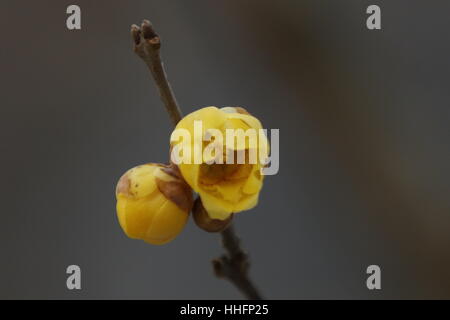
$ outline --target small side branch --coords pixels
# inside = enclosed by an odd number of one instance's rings
[[[248,276],[249,264],[248,254],[241,248],[239,239],[236,234],[232,223],[231,225],[221,232],[223,246],[227,253],[212,261],[214,270],[217,277],[227,279],[231,282],[243,293],[246,298],[254,300],[261,300],[262,298],[257,289]]]

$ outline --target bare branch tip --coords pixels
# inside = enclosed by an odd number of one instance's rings
[[[139,27],[135,24],[134,23],[131,27],[131,36],[135,44],[138,45],[140,42],[140,34],[141,32]]]
[[[159,38],[154,29],[153,26],[149,20],[143,20],[142,25],[141,23],[141,28],[144,38],[150,40],[155,38]]]

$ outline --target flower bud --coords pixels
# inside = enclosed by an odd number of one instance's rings
[[[225,150],[218,157],[220,161],[209,161],[202,156],[201,163],[194,161],[196,153],[195,138],[188,141],[187,145],[193,152],[189,153],[191,161],[183,161],[177,165],[184,179],[194,191],[198,193],[207,212],[211,219],[227,220],[231,214],[251,209],[257,205],[260,192],[262,188],[264,177],[260,172],[265,164],[270,147],[266,136],[261,134],[262,126],[259,120],[248,113],[243,107],[226,107],[221,109],[214,107],[205,107],[185,116],[177,125],[175,130],[182,130],[189,133],[192,138],[196,136],[196,123],[201,122],[202,126],[202,139],[208,132],[217,131],[221,134],[222,138],[210,143],[217,146],[216,150]],[[227,163],[228,154],[237,159],[237,153],[246,155],[244,163]],[[237,135],[236,140],[240,140],[244,143],[228,144],[226,137],[228,131],[234,131]],[[246,131],[254,133],[254,139],[246,138]],[[178,146],[179,140],[171,140],[171,147]],[[249,161],[252,153],[256,161]],[[213,156],[217,157],[216,151]],[[181,146],[185,143],[183,139]]]
[[[177,168],[160,164],[150,163],[131,168],[119,180],[116,189],[117,207],[117,213],[119,221],[121,227],[128,237],[136,239],[140,239],[152,244],[164,244],[174,239],[182,230],[186,223],[193,204],[192,191],[190,187],[181,179]]]
[[[228,218],[224,220],[214,219],[211,218],[205,209],[202,203],[201,198],[197,198],[194,203],[192,211],[194,220],[197,226],[205,231],[210,232],[220,232],[227,228],[231,222],[233,217],[232,213]]]

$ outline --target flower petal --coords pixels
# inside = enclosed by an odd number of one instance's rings
[[[263,182],[262,183],[263,178],[264,177],[259,174],[260,166],[255,165],[253,170],[251,174],[250,174],[243,187],[242,190],[245,194],[250,195],[257,193],[261,190]]]
[[[249,210],[256,206],[258,202],[259,194],[260,193],[257,193],[255,194],[244,198],[234,206],[234,212],[238,212],[242,211]]]
[[[213,219],[225,220],[230,216],[233,211],[233,205],[228,202],[224,200],[214,196],[207,192],[201,192],[200,195],[203,205],[207,212],[209,216]]]

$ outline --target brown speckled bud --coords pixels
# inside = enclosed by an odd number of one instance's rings
[[[167,243],[176,237],[183,229],[188,219],[193,203],[192,190],[184,181],[173,166],[154,163],[149,163],[129,169],[119,180],[116,188],[117,208],[117,214],[120,225],[127,236],[136,239],[141,239],[149,243],[159,245]]]

